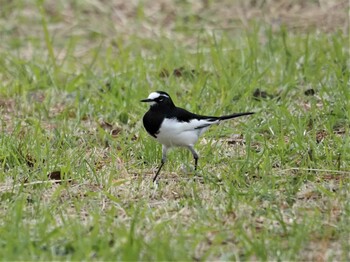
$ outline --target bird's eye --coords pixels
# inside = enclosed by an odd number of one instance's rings
[[[165,99],[161,97],[157,100],[160,102],[164,100]]]

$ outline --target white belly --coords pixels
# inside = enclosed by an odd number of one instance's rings
[[[203,120],[193,120],[189,122],[179,122],[174,119],[165,119],[162,124],[156,139],[162,144],[168,147],[181,146],[185,146],[194,145],[197,141],[199,137],[203,132],[209,128],[209,126],[201,128],[197,127],[207,123],[212,124],[212,122],[207,122]]]

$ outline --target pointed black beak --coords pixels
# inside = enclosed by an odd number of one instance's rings
[[[140,102],[153,102],[153,100],[151,99],[142,99],[144,100],[140,100]]]

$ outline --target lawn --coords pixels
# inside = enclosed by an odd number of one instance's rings
[[[0,21],[0,257],[4,260],[179,260],[210,261],[214,260],[305,261],[350,261],[350,78],[348,1],[288,1],[172,1],[168,0],[150,1],[32,1],[1,1]],[[176,104],[196,113],[219,116],[236,112],[255,111],[254,115],[231,120],[213,127],[202,136],[196,147],[200,155],[198,172],[193,172],[193,158],[188,150],[179,148],[171,150],[157,185],[151,182],[161,158],[161,146],[147,134],[142,125],[142,118],[148,107],[139,101],[155,90],[168,91]]]

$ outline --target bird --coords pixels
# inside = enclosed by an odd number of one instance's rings
[[[161,162],[153,179],[153,184],[159,175],[162,168],[166,161],[168,150],[173,147],[184,147],[189,149],[193,156],[194,160],[194,169],[197,170],[199,156],[194,147],[195,144],[199,138],[211,125],[219,123],[222,121],[242,116],[254,114],[254,112],[235,113],[216,117],[217,116],[206,116],[192,113],[182,108],[175,106],[169,94],[163,91],[156,91],[149,94],[148,98],[140,100],[144,103],[149,103],[150,107],[143,117],[143,125],[149,135],[162,144],[162,155]]]

